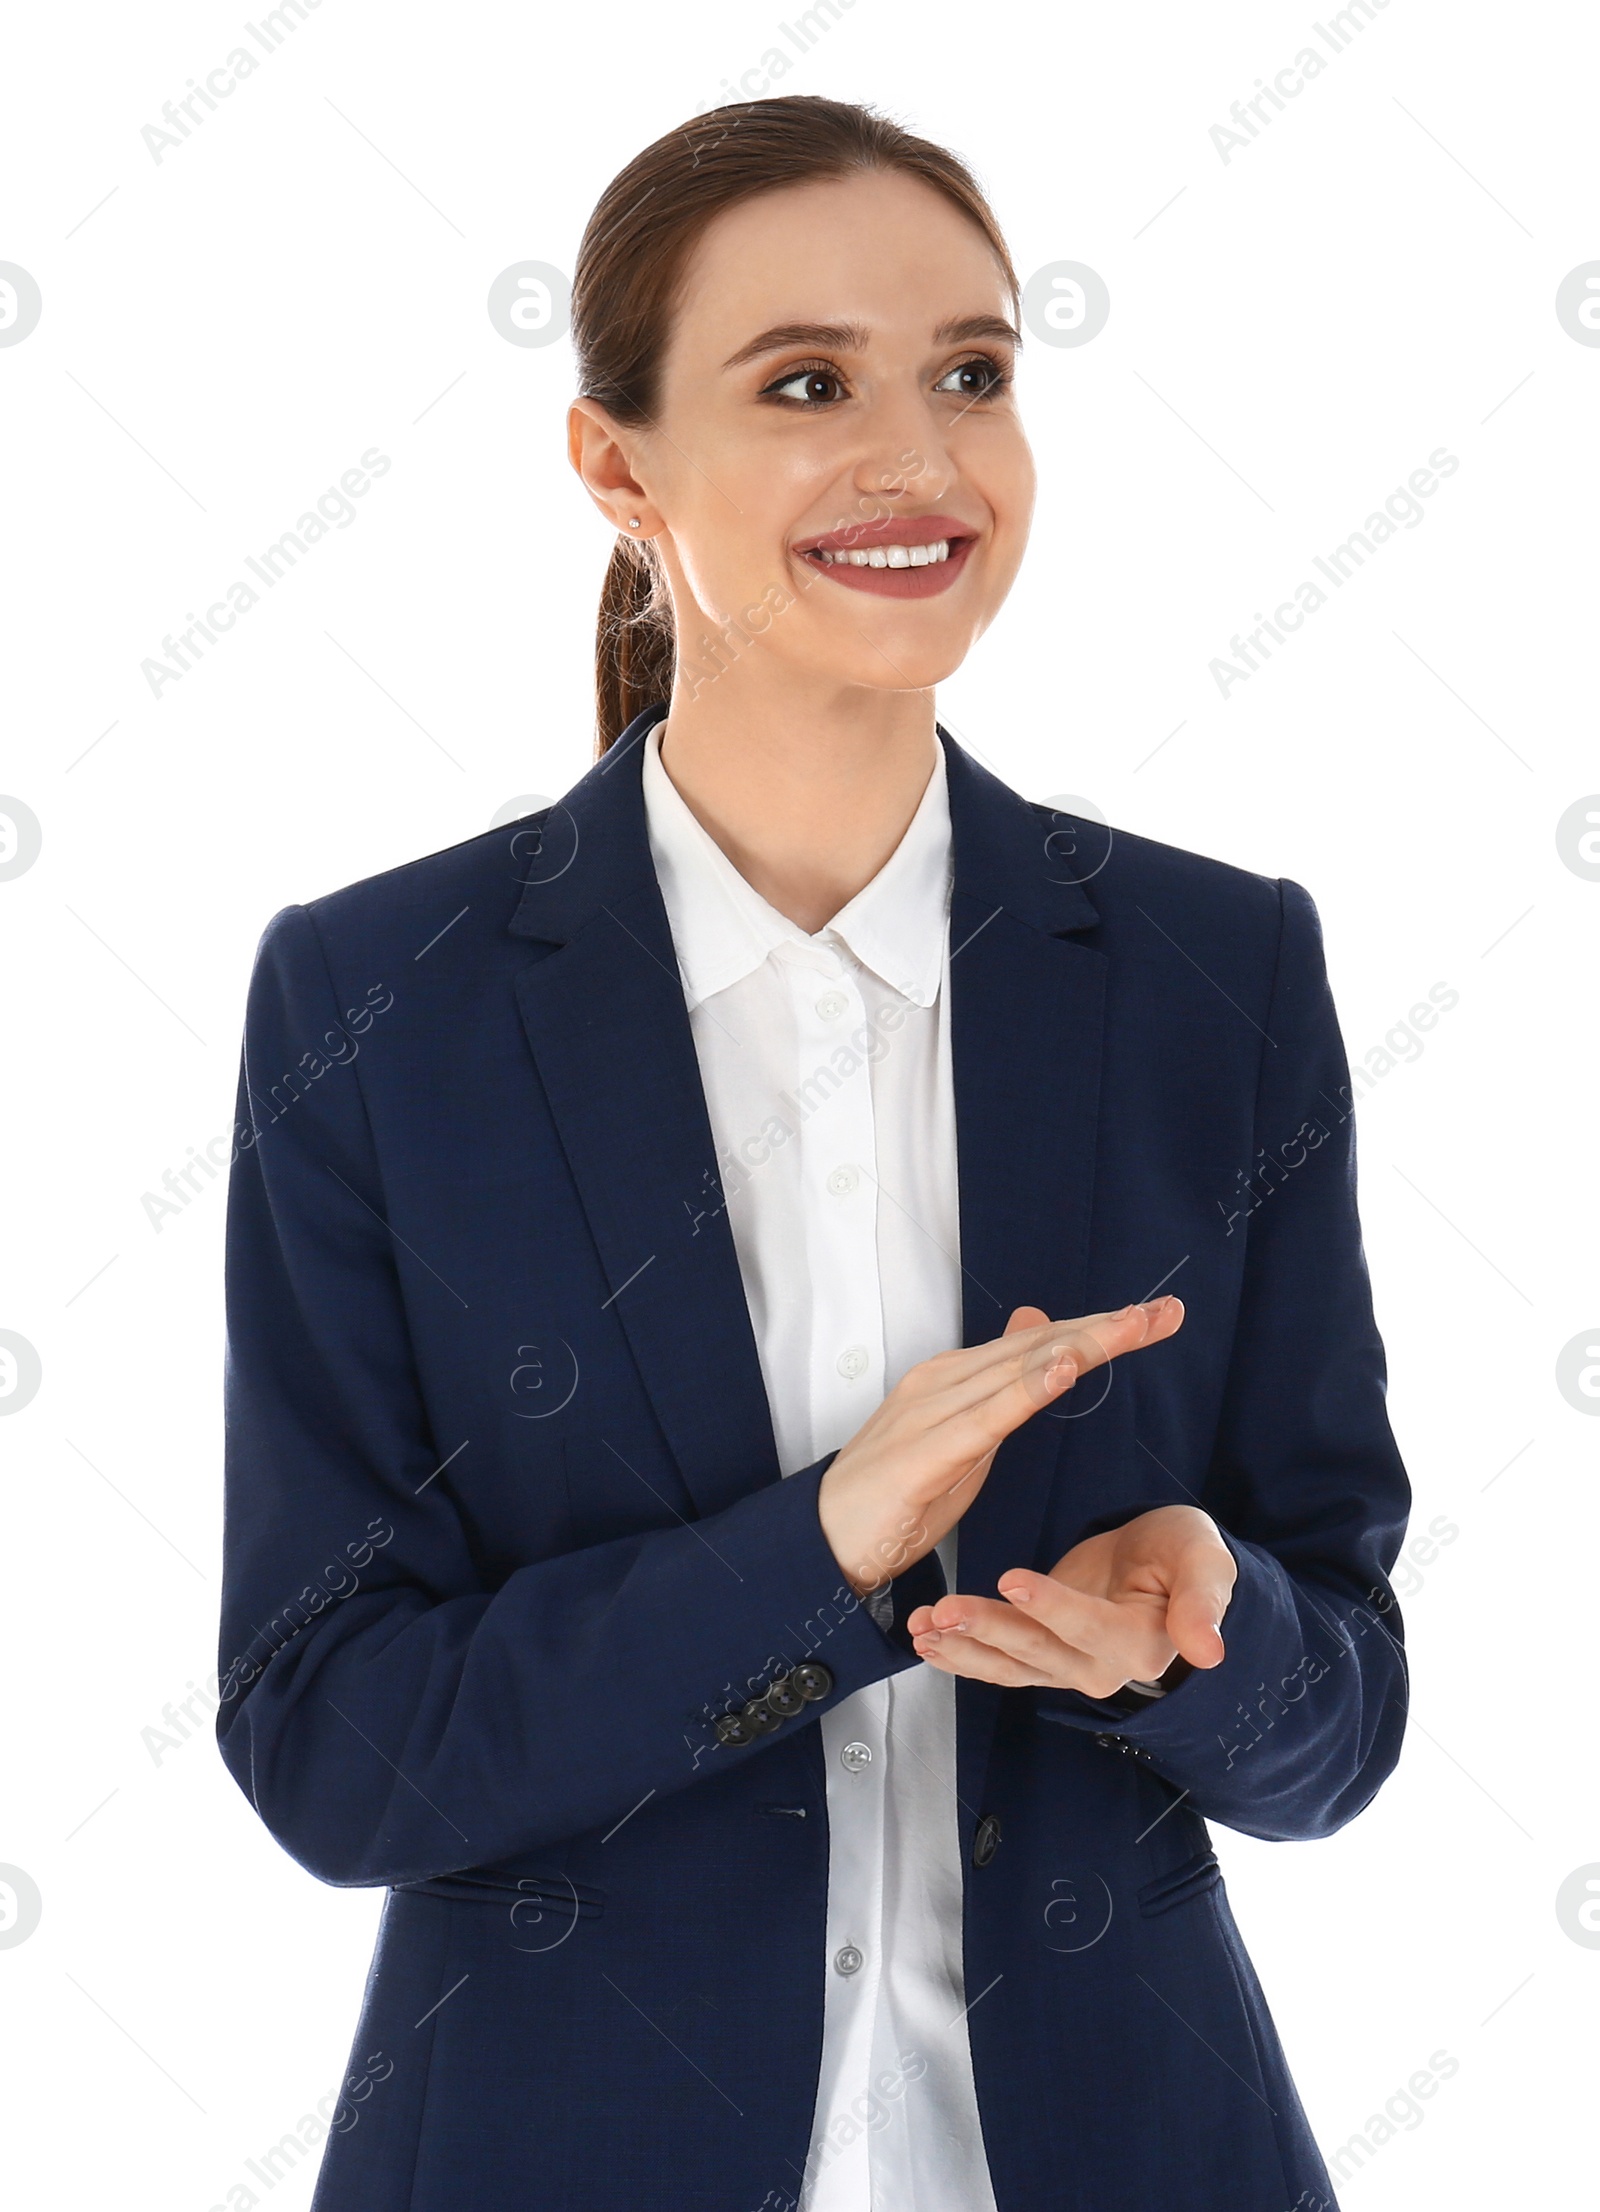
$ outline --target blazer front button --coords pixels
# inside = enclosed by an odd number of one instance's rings
[[[799,1691],[802,1698],[808,1701],[816,1701],[828,1696],[834,1685],[834,1678],[830,1669],[822,1662],[801,1662],[791,1672],[787,1680]]]
[[[997,1815],[989,1814],[980,1820],[975,1835],[972,1853],[973,1865],[979,1868],[986,1866],[994,1857],[1001,1839],[1001,1827]]]

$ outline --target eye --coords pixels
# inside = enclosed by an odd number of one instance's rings
[[[833,405],[846,395],[845,379],[833,365],[817,362],[796,367],[762,390],[760,397],[809,411],[819,411]],[[959,364],[938,381],[933,389],[972,401],[995,397],[1012,386],[1012,374],[1005,362],[984,353]]]
[[[996,396],[1012,384],[1012,373],[1003,362],[990,355],[981,355],[957,365],[942,378],[934,388],[971,400]]]
[[[818,407],[828,405],[843,388],[843,380],[838,371],[829,365],[817,363],[806,365],[788,372],[779,380],[762,390],[761,398],[780,398],[782,403],[804,407]],[[791,387],[799,387],[798,391],[791,392]]]

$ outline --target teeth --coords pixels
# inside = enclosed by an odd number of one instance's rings
[[[858,567],[891,568],[921,567],[946,561],[949,553],[949,541],[941,540],[929,545],[895,545],[874,547],[869,549],[831,551],[816,548],[817,556],[824,565],[853,565]]]

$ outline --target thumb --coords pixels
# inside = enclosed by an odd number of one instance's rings
[[[1038,1306],[1024,1305],[1015,1309],[1008,1320],[1003,1334],[1008,1335],[1019,1331],[1040,1327],[1048,1324],[1052,1316]]]
[[[1171,1595],[1167,1608],[1166,1631],[1180,1655],[1197,1668],[1210,1670],[1227,1655],[1221,1625],[1231,1600],[1232,1588],[1208,1572],[1192,1579],[1185,1577]]]

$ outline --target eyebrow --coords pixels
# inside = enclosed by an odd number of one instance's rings
[[[864,326],[855,323],[815,324],[794,322],[773,326],[757,335],[722,363],[727,371],[763,355],[779,351],[803,349],[861,353],[867,350],[870,336]],[[934,346],[966,343],[980,339],[997,339],[1020,348],[1022,335],[1005,319],[988,313],[948,319],[933,331]]]

